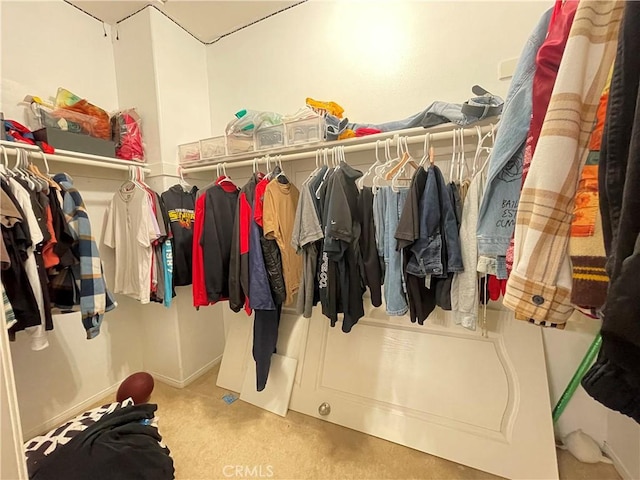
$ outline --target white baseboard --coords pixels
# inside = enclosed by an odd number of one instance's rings
[[[209,362],[188,377],[182,380],[178,380],[152,371],[148,372],[157,380],[173,387],[181,389],[184,388],[193,382],[206,373],[222,361],[222,355],[221,355]]]
[[[102,399],[107,396],[115,394],[119,386],[121,382],[120,380],[116,383],[95,394],[83,401],[71,407],[48,420],[38,425],[23,433],[24,440],[25,442],[34,437],[47,432],[88,409]],[[114,396],[112,401],[116,402],[115,395]]]
[[[616,470],[624,480],[636,480],[621,460],[617,455],[610,447],[605,440],[603,447],[603,452],[611,459]]]

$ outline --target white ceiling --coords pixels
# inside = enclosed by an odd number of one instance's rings
[[[163,3],[158,0],[151,1],[123,0],[97,1],[91,0],[73,0],[69,2],[75,5],[109,24],[113,24],[150,4],[157,7],[203,42],[210,42],[223,35],[299,2],[290,1],[255,0],[251,1],[239,0],[227,0],[223,1],[211,0],[207,1],[181,0],[167,0]]]

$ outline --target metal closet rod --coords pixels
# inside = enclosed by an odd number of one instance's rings
[[[17,144],[14,142],[4,141],[0,141],[0,156],[3,155],[3,148],[9,155],[16,156],[18,149],[26,151],[31,158],[49,161],[110,169],[128,171],[130,167],[140,167],[144,173],[150,173],[151,170],[147,167],[142,167],[140,163],[83,153],[63,150],[56,150],[56,154],[47,154],[41,151],[39,147],[25,144]]]
[[[344,149],[344,153],[351,153],[371,150],[376,148],[376,140],[369,142],[343,146],[336,142],[330,145],[320,145],[314,149],[302,152],[289,154],[285,153],[281,154],[276,152],[272,153],[266,152],[249,160],[233,161],[228,162],[220,161],[207,165],[190,167],[186,166],[182,166],[184,173],[194,173],[213,170],[223,166],[226,168],[235,168],[252,166],[256,163],[263,164],[267,162],[266,158],[269,156],[271,162],[276,158],[280,161],[284,162],[309,158],[314,158],[317,150],[332,149],[338,147]],[[473,136],[477,136],[477,130],[475,126],[467,127],[458,127],[443,132],[431,133],[431,142],[434,142],[452,139],[453,132],[462,129],[465,137]],[[422,133],[415,135],[415,129],[406,135],[402,135],[402,131],[398,131],[393,137],[387,137],[395,145],[399,138],[403,137],[407,137],[407,144],[417,144],[424,143],[425,135],[429,135],[429,131],[421,128]],[[481,135],[487,134],[493,129],[498,129],[495,124],[479,126]],[[380,145],[384,145],[385,139],[378,139]]]

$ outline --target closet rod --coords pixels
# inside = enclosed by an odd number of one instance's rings
[[[143,172],[149,173],[150,169],[137,162],[117,159],[78,152],[62,150],[57,149],[55,154],[48,154],[44,153],[47,162],[50,161],[110,169],[127,171],[131,167],[141,167]],[[26,151],[32,159],[36,160],[38,159],[43,160],[43,152],[36,146],[24,144],[16,144],[16,142],[0,141],[0,155],[3,155],[3,149],[9,155],[16,156],[18,149]]]
[[[271,162],[276,157],[283,162],[311,158],[315,158],[315,152],[326,148],[343,147],[345,153],[351,153],[372,150],[376,148],[376,141],[374,140],[369,142],[342,146],[340,141],[334,142],[327,144],[321,144],[312,149],[303,152],[287,154],[271,153],[267,151],[263,153],[258,152],[254,152],[253,158],[246,160],[226,162],[222,160],[208,165],[191,167],[187,166],[183,166],[184,173],[194,173],[215,170],[218,166],[225,165],[225,168],[235,168],[253,166],[256,159],[259,164],[266,163],[266,155],[270,156]],[[426,135],[430,134],[429,129],[412,129],[403,133],[403,131],[395,131],[393,137],[386,136],[391,139],[394,146],[397,142],[398,138],[408,136],[407,144],[422,144]],[[475,125],[472,126],[453,128],[449,130],[435,133],[431,133],[431,142],[435,142],[448,140],[452,140],[453,131],[462,128],[464,132],[465,137],[472,136],[477,136],[477,130]],[[489,133],[492,129],[496,128],[496,124],[487,124],[480,126],[481,135]],[[378,135],[372,135],[371,137],[378,137]]]

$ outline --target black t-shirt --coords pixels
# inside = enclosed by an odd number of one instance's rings
[[[323,211],[325,232],[324,252],[328,255],[329,264],[335,263],[338,277],[337,286],[338,292],[337,311],[344,312],[342,330],[346,333],[350,332],[352,328],[364,314],[364,310],[362,296],[364,292],[364,270],[360,248],[361,225],[358,204],[359,193],[354,181],[361,176],[361,172],[342,162],[339,169],[334,172],[327,190]],[[332,316],[334,311],[329,311]]]
[[[195,218],[195,202],[197,190],[195,186],[190,190],[185,192],[183,188],[179,185],[175,185],[161,195],[161,198],[165,208],[173,237],[173,273],[174,285],[179,286],[190,285],[192,280],[193,225]]]

